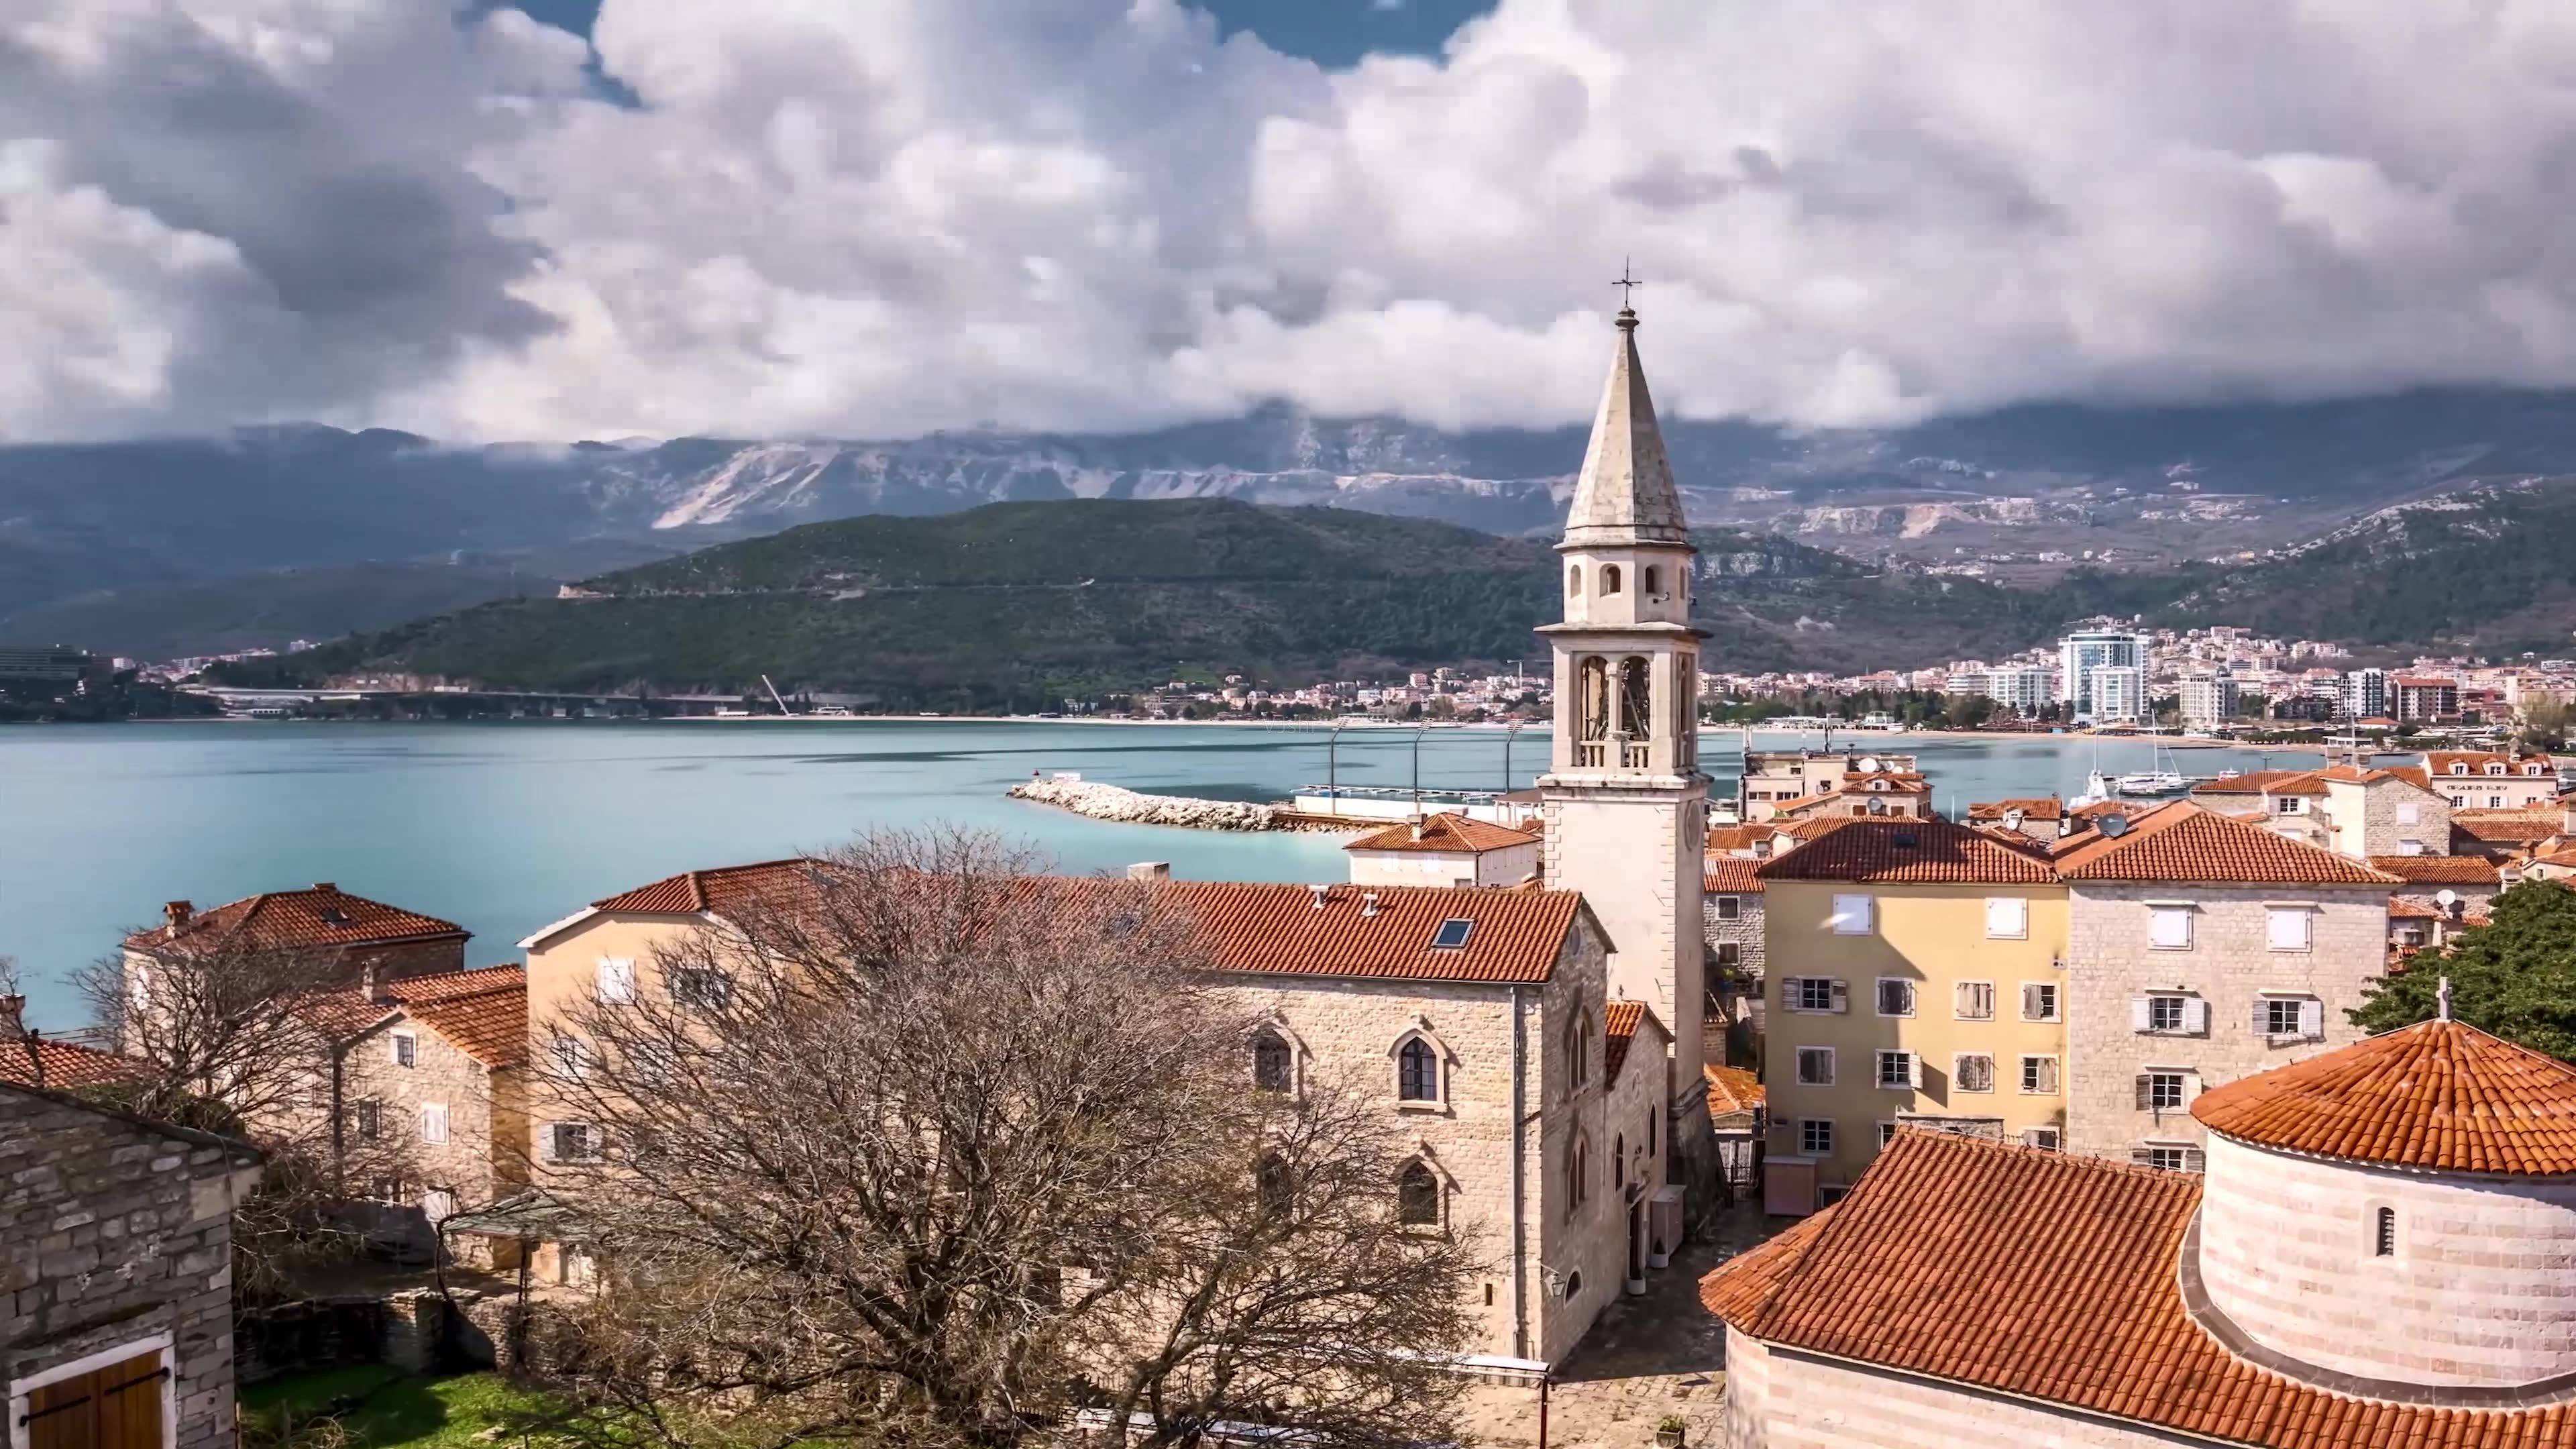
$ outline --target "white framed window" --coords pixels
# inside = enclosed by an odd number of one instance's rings
[[[2181,1111],[2189,1101],[2188,1076],[2184,1071],[2169,1069],[2151,1069],[2139,1074],[2135,1079],[2136,1106],[2139,1110],[2163,1113]]]
[[[1990,1021],[1994,1018],[1995,1004],[1995,987],[1992,981],[1961,981],[1954,985],[1954,1017],[1959,1020],[1972,1021]]]
[[[2305,813],[2305,801],[2302,797],[2292,796],[2284,796],[2275,798],[2276,814],[2285,815],[2298,815]]]
[[[1715,918],[1722,921],[1737,921],[1741,915],[1741,905],[1740,898],[1734,895],[1720,895],[1712,898],[1713,908]]]
[[[587,1074],[588,1054],[584,1045],[578,1038],[557,1034],[547,1043],[552,1074],[563,1080],[580,1080]]]
[[[2159,950],[2189,950],[2193,948],[2195,908],[2186,904],[2152,904],[2150,908],[2150,924],[2149,941],[2151,948]]]
[[[1878,1148],[1883,1151],[1889,1146],[1899,1126],[1897,1122],[1890,1120],[1881,1120],[1876,1123],[1876,1143]]]
[[[1901,1050],[1881,1049],[1876,1052],[1876,1082],[1880,1088],[1890,1090],[1912,1090],[1919,1086],[1919,1064],[1915,1052]]]
[[[418,1039],[416,1033],[408,1031],[396,1031],[389,1035],[390,1059],[395,1066],[403,1068],[413,1068],[417,1066],[418,1056]]]
[[[1952,1083],[1956,1090],[1973,1093],[1991,1093],[1994,1089],[1994,1062],[1991,1054],[1967,1053],[1953,1056]]]
[[[2266,993],[2256,999],[2253,1012],[2255,1032],[2269,1039],[2311,1040],[2323,1038],[2323,1010],[2321,1001],[2315,997],[2296,993]]]
[[[2028,902],[2026,898],[2016,896],[1988,897],[1985,902],[1985,935],[1991,939],[2026,939],[2028,935]]]
[[[1833,1122],[1829,1119],[1803,1119],[1798,1123],[1800,1152],[1809,1155],[1830,1155],[1834,1149]]]
[[[2399,839],[2398,846],[2398,853],[2403,856],[2420,856],[2426,853],[2422,839],[2411,837]]]
[[[621,1004],[633,1001],[635,986],[635,962],[626,958],[601,957],[597,964],[597,997],[602,1003]]]
[[[1832,897],[1831,929],[1835,935],[1868,935],[1874,930],[1874,899],[1866,894],[1838,894]]]
[[[2059,1064],[2056,1055],[2023,1055],[2020,1059],[2020,1092],[2026,1095],[2055,1095],[2059,1089]]]
[[[2169,1171],[2194,1172],[2202,1169],[2202,1150],[2193,1144],[2149,1142],[2132,1149],[2132,1163]]]
[[[2131,1006],[2131,1025],[2134,1032],[2145,1034],[2172,1035],[2205,1035],[2208,1027],[2208,1004],[2204,999],[2180,992],[2157,992],[2133,998]]]
[[[1804,977],[1790,977],[1784,979],[1784,1003],[1789,1011],[1813,1013],[1843,1013],[1847,1011],[1847,991],[1844,981],[1834,978]]]
[[[2310,950],[2313,910],[2303,905],[2267,907],[2267,945],[2273,951],[2303,952]]]
[[[2505,798],[2502,794],[2487,796],[2489,809],[2500,809],[2505,808]]]
[[[420,1110],[420,1140],[426,1144],[441,1144],[448,1141],[449,1129],[449,1109],[445,1103],[423,1103]]]
[[[2052,1125],[2024,1128],[2021,1134],[2023,1145],[2043,1150],[2052,1151],[2062,1150],[2062,1130]]]
[[[554,1122],[548,1124],[542,1143],[547,1161],[575,1163],[596,1161],[599,1149],[598,1135],[590,1124],[582,1122]]]
[[[1797,1083],[1803,1086],[1832,1086],[1835,1080],[1835,1050],[1829,1047],[1798,1047],[1796,1051]]]
[[[1878,1015],[1884,1017],[1913,1017],[1916,1013],[1916,985],[1911,979],[1882,977],[1876,980],[1876,1006]]]
[[[2059,986],[2053,982],[2024,982],[2021,987],[2022,1019],[2028,1022],[2054,1022],[2060,1019]]]

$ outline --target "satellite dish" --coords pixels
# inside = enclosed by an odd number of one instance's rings
[[[1882,768],[1881,762],[1874,756],[1861,758],[1858,763],[1858,769],[1864,773],[1876,773]]]
[[[2446,910],[2458,902],[2459,897],[2455,891],[2446,887],[2436,892],[2435,901]]]
[[[2119,838],[2127,832],[2130,822],[2126,814],[2106,813],[2099,818],[2096,829],[2107,838]]]

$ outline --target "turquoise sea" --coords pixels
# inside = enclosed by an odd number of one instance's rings
[[[858,720],[416,725],[226,723],[0,728],[0,954],[18,959],[37,1026],[77,1025],[66,974],[112,949],[124,928],[157,921],[163,901],[185,897],[201,906],[321,880],[465,924],[473,965],[516,960],[516,941],[602,895],[687,869],[777,857],[878,827],[950,822],[1008,833],[1079,872],[1159,858],[1189,879],[1326,880],[1342,876],[1338,837],[1298,834],[1244,835],[1103,823],[1003,798],[1006,787],[1036,771],[1068,770],[1145,791],[1266,800],[1327,776],[1327,731],[1319,727],[1161,726]],[[1834,743],[1918,753],[1946,813],[1965,800],[2079,790],[2095,761],[2112,773],[2150,767],[2149,745],[1836,735]],[[1496,789],[1507,783],[1501,730],[1433,730],[1419,745],[1422,785]],[[1336,772],[1343,784],[1409,785],[1414,767],[1413,731],[1369,728],[1341,735]],[[1545,763],[1545,735],[1528,730],[1512,745],[1508,784],[1525,787]],[[2186,774],[2260,766],[2255,750],[2188,750],[2177,756]],[[1712,774],[1731,785],[1738,737],[1712,730],[1702,752]],[[1797,737],[1759,736],[1762,747],[1791,745]]]

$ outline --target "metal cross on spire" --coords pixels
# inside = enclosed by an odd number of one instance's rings
[[[1633,287],[1643,284],[1642,280],[1633,277],[1629,258],[1623,258],[1622,276],[1613,284],[1623,288],[1623,303],[1622,310],[1633,310]]]

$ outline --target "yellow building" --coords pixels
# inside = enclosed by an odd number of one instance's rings
[[[1851,821],[1764,863],[1766,1036],[1763,1074],[1770,1110],[1769,1171],[1785,1197],[1774,1198],[1774,1211],[1800,1211],[1809,1180],[1817,1200],[1830,1200],[1851,1184],[1901,1123],[2048,1147],[2060,1146],[2065,1104],[2065,975],[2069,895],[2043,850],[1938,819]]]

